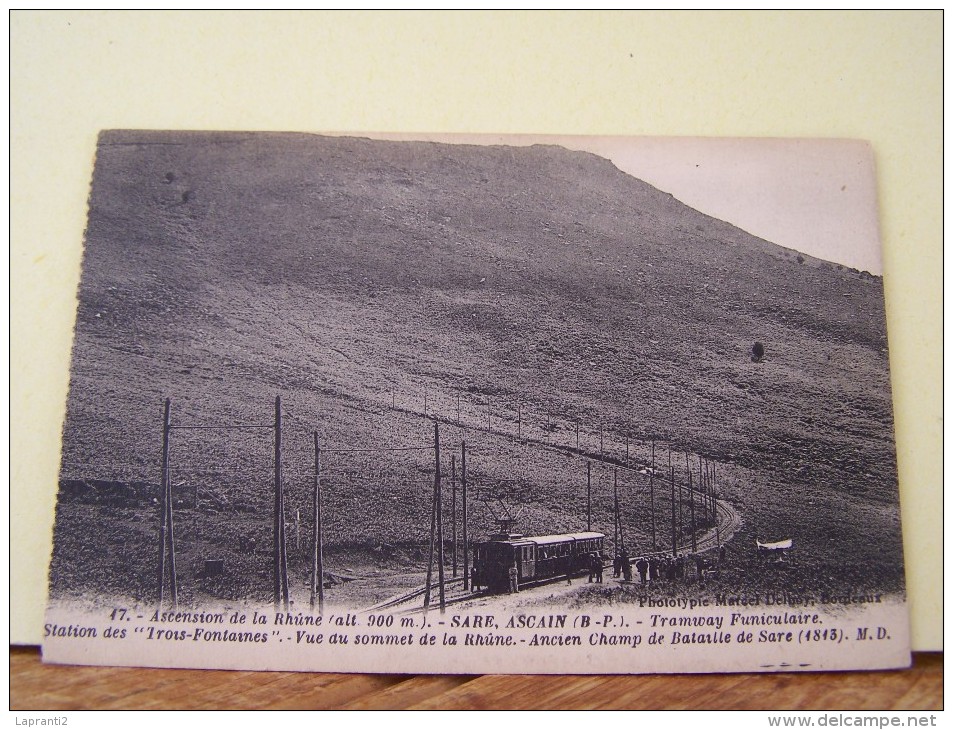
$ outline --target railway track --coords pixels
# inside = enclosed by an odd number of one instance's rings
[[[364,609],[359,613],[367,613],[371,612],[391,609],[408,602],[416,598],[421,597],[426,593],[426,586],[422,586],[409,592],[388,599],[384,601]],[[445,587],[455,586],[463,583],[463,577],[449,579],[444,582]],[[432,598],[440,588],[435,584],[431,587]]]
[[[710,529],[696,540],[697,553],[701,553],[716,549],[732,539],[742,523],[740,515],[730,504],[722,500],[715,500],[719,518],[717,527]],[[395,611],[399,613],[417,613],[423,611],[423,605],[406,605],[424,596],[427,587],[421,586],[410,591],[393,597],[362,610],[361,614],[377,611]],[[492,595],[488,590],[452,596],[445,601],[445,607]],[[462,585],[463,579],[458,577],[445,581],[445,588],[455,588]],[[437,610],[436,596],[439,589],[435,584],[431,589],[431,602],[430,609]],[[669,556],[669,549],[643,554],[647,556]],[[679,553],[690,551],[690,543],[677,545]],[[561,577],[547,582],[560,582]]]
[[[700,554],[718,548],[732,539],[742,523],[740,515],[729,503],[722,500],[715,500],[719,518],[717,527],[711,528],[696,539],[696,553]],[[660,550],[639,554],[648,557],[664,557],[670,555],[671,550],[667,548]],[[677,543],[677,552],[682,553],[692,552],[690,541]]]
[[[742,520],[738,512],[728,503],[722,500],[715,500],[719,516],[718,527],[709,530],[696,540],[697,552],[703,552],[717,548],[731,540],[742,524]]]

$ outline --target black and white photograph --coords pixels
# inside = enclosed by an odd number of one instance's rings
[[[873,153],[865,142],[844,140],[455,136],[108,130],[100,133],[92,169],[50,568],[44,659],[64,663],[374,672],[617,673],[858,669],[908,666],[910,651]]]

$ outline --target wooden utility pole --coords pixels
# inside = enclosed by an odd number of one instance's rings
[[[439,432],[439,425],[435,420],[434,425],[435,455],[435,479],[436,501],[437,529],[438,553],[438,568],[440,612],[444,614],[446,605],[445,596],[444,544],[442,495],[441,480],[440,447]]]
[[[696,532],[695,509],[695,505],[694,492],[692,488],[692,474],[690,470],[688,473],[689,481],[690,514],[691,524],[691,535],[692,551],[693,553],[697,552]]]
[[[452,576],[456,579],[458,568],[457,543],[457,519],[456,458],[455,454],[451,454],[451,482],[452,486],[451,499],[451,536],[452,542],[451,546],[452,560]]]
[[[714,487],[710,465],[706,462],[706,474],[705,478],[706,488],[706,502],[709,515],[712,522],[714,523],[717,518],[715,501],[714,500]]]
[[[300,553],[300,509],[296,509],[295,514],[295,527],[296,549],[296,553]]]
[[[158,577],[157,585],[158,607],[162,608],[164,596],[165,572],[165,560],[167,541],[167,508],[169,476],[169,449],[171,401],[167,398],[164,405],[162,452],[160,485],[159,544]]]
[[[313,502],[314,514],[314,529],[311,598],[310,604],[313,612],[317,601],[318,612],[323,614],[324,602],[323,542],[323,528],[322,499],[320,481],[321,476],[320,449],[319,437],[317,431],[313,432],[315,457],[314,468]]]
[[[618,526],[619,540],[624,549],[625,546],[623,523],[621,516],[620,501],[619,503],[618,493],[617,478],[618,470],[614,469],[614,490],[616,494],[616,509]]]
[[[617,468],[614,472],[613,492],[614,500],[614,543],[616,551],[621,547],[620,542],[621,525],[619,518],[619,506],[617,478]]]
[[[677,558],[677,544],[676,521],[675,488],[674,467],[670,467],[671,491],[671,524],[672,546],[672,552],[673,558]]]
[[[427,573],[425,585],[424,606],[424,612],[426,612],[430,604],[432,584],[432,576],[435,547],[436,524],[437,512],[437,491],[435,482],[431,512],[430,539],[428,563]]]
[[[167,527],[169,547],[169,556],[170,582],[172,594],[172,605],[173,609],[177,608],[178,593],[177,592],[177,574],[175,550],[172,490],[171,479],[167,471],[166,507],[167,505]]]
[[[591,516],[591,461],[587,461],[587,531],[592,531]]]
[[[469,590],[470,585],[468,535],[468,512],[467,489],[466,464],[466,443],[464,440],[461,445],[462,517],[463,567],[463,572],[464,590]]]
[[[677,490],[678,528],[679,537],[683,539],[684,535],[683,510],[682,511],[683,503],[683,488],[681,484],[678,484]]]
[[[275,453],[274,476],[275,480],[274,551],[275,601],[276,609],[289,610],[289,594],[288,585],[283,491],[281,465],[282,443],[282,413],[280,396],[276,396],[275,403],[275,440],[274,445]]]
[[[716,513],[715,525],[716,537],[716,547],[720,548],[720,527],[719,522],[717,518],[717,510]],[[717,496],[713,484],[712,489],[712,495],[714,500],[717,508]]]
[[[280,435],[279,420],[280,414],[279,405],[280,401],[276,399],[275,410],[274,463],[274,498],[273,521],[273,586],[275,611],[281,610],[283,594],[282,590],[281,547],[281,535],[283,519],[282,511],[280,461]]]
[[[691,485],[691,470],[688,452],[684,452],[686,468],[686,472],[688,476],[689,483],[688,490],[688,496],[691,501],[693,497]],[[680,529],[683,536],[684,536],[684,522],[682,521],[684,496],[684,492],[682,486],[679,490],[680,522]],[[694,530],[694,525],[692,525],[692,529]]]
[[[653,551],[657,551],[656,528],[656,517],[654,497],[655,456],[655,443],[653,437],[651,445],[651,460],[650,483],[650,503],[652,523],[652,537]]]
[[[285,515],[282,464],[282,410],[280,396],[276,396],[275,403],[275,462],[276,490],[279,500],[280,554],[280,572],[282,601],[284,609],[288,611],[289,605],[287,566],[287,558],[286,554],[287,544]]]
[[[699,456],[699,462],[698,485],[697,489],[702,498],[702,504],[706,521],[710,516],[711,510],[709,488],[709,483],[707,469],[707,463],[704,457]]]

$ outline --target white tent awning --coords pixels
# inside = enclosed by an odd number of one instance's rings
[[[760,549],[775,550],[781,550],[793,548],[793,539],[788,539],[782,541],[770,543],[763,543],[757,540],[756,541],[757,547]]]

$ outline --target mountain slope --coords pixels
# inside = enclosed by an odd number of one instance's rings
[[[674,448],[679,482],[687,480],[681,451],[716,461],[722,494],[740,505],[749,537],[796,534],[816,566],[843,565],[842,544],[851,545],[851,565],[878,564],[889,585],[902,581],[892,423],[881,280],[770,244],[698,212],[594,155],[550,146],[511,148],[289,135],[109,132],[101,136],[92,190],[64,447],[63,476],[155,480],[161,403],[168,394],[182,422],[268,421],[273,395],[282,393],[288,413],[290,501],[306,509],[312,428],[329,444],[427,443],[432,427],[416,410],[456,420],[458,394],[482,488],[528,506],[526,531],[579,523],[579,451],[622,458],[626,437],[633,463],[647,464],[654,438],[660,462]],[[427,454],[343,465],[330,501],[341,518],[331,533],[340,542],[419,539],[426,524]],[[228,498],[267,504],[267,489],[249,487],[249,474],[266,484],[268,444],[238,433],[220,441],[182,441],[178,464],[244,470],[244,477],[202,476],[204,488]],[[632,534],[648,536],[645,478],[628,477]],[[489,403],[491,430],[535,439],[532,450],[500,434],[481,433]],[[752,363],[749,350],[756,339],[766,346],[766,362]],[[386,510],[367,510],[368,500],[386,499]],[[601,470],[598,489],[605,498],[609,475]],[[612,529],[602,505],[599,520]]]

